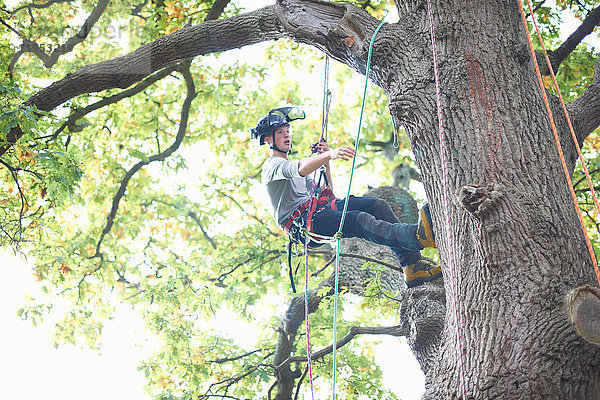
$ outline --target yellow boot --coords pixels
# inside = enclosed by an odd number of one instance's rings
[[[409,288],[415,287],[427,282],[435,280],[441,277],[441,267],[433,263],[433,261],[427,258],[423,258],[415,263],[403,268],[404,275],[406,283]]]
[[[420,243],[425,247],[436,248],[435,237],[434,237],[432,221],[430,212],[428,204],[425,204],[421,209],[419,214],[419,218],[416,236]]]

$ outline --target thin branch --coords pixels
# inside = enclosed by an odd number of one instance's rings
[[[9,76],[11,80],[13,79],[14,71],[15,66],[19,59],[25,52],[23,49],[21,49],[15,53],[12,58],[9,65]]]
[[[177,64],[174,64],[146,78],[132,88],[122,91],[119,93],[103,99],[82,109],[76,111],[70,115],[67,119],[51,137],[52,140],[56,139],[61,132],[67,127],[71,130],[77,121],[89,113],[96,110],[111,104],[114,104],[122,100],[133,96],[141,92],[153,84],[167,76],[177,69]]]
[[[243,206],[232,196],[228,194],[222,190],[221,189],[206,185],[204,185],[204,187],[212,189],[222,196],[227,198],[233,202],[243,213],[252,218],[258,222],[263,225],[265,225],[265,229],[273,236],[278,236],[278,234],[272,231],[267,227],[266,226],[265,222],[261,220],[257,217],[255,215],[251,214],[245,210]]]
[[[135,16],[136,16],[145,20],[147,19],[139,14],[148,2],[150,0],[143,0],[143,2],[139,4],[134,6],[131,11],[130,15]]]
[[[586,176],[585,175],[582,177],[573,184],[574,189],[576,187],[585,180],[586,180]],[[589,172],[589,174],[590,176],[599,171],[600,171],[600,168],[597,168]],[[595,189],[596,191],[596,188]]]
[[[191,61],[186,61],[181,65],[180,72],[184,77],[186,84],[187,94],[182,107],[179,129],[174,142],[171,146],[164,151],[148,158],[148,160],[140,161],[128,171],[121,182],[119,189],[113,199],[111,211],[107,217],[106,224],[101,234],[96,247],[95,257],[101,256],[100,249],[103,239],[110,231],[114,223],[119,204],[125,193],[128,184],[132,177],[143,167],[155,161],[163,161],[174,153],[180,146],[185,135],[188,121],[191,104],[196,95],[193,78],[190,72]]]
[[[574,191],[577,193],[582,193],[591,192],[591,189],[589,187],[585,187],[587,188],[577,189]],[[600,186],[594,186],[594,191],[600,191]]]
[[[190,210],[187,214],[197,224],[205,238],[207,239],[213,248],[213,249],[217,249],[217,246],[213,239],[211,238],[205,230],[200,220],[194,212]]]
[[[250,260],[246,259],[230,269],[229,271],[221,273],[217,278],[209,278],[208,280],[212,282],[217,282],[222,284],[224,278],[231,274],[244,265]],[[276,251],[269,251],[264,254],[269,254],[276,253],[275,255],[265,260],[263,260],[261,264],[256,268],[260,268],[264,265],[278,258],[282,252]]]
[[[336,348],[339,349],[351,341],[356,336],[362,334],[379,335],[404,336],[408,333],[403,330],[401,325],[395,325],[397,326],[383,327],[370,327],[352,326],[344,337],[336,342]],[[287,359],[275,368],[278,370],[285,367],[293,362],[307,362],[307,356],[292,356]],[[333,349],[333,344],[326,347],[315,352],[311,355],[311,359],[315,361],[323,357],[328,354],[332,353]]]
[[[344,257],[360,259],[362,260],[379,264],[394,270],[402,272],[402,268],[390,263],[370,257],[358,254],[350,253],[339,253],[340,257]],[[328,260],[324,266],[312,274],[312,276],[316,276],[322,272],[335,261],[335,254],[333,254],[331,258]],[[313,251],[309,251],[309,254],[328,254],[331,252],[322,252],[311,250]]]
[[[5,21],[1,18],[0,19],[0,23],[1,23],[7,27],[10,30],[14,33],[21,37],[23,35],[20,32],[11,26]]]
[[[296,387],[296,393],[294,396],[294,400],[298,400],[298,399],[300,392],[300,388],[303,381],[307,375],[309,368],[308,362],[303,372],[303,373],[299,379],[297,384]]]
[[[596,229],[596,231],[600,233],[600,224],[595,220],[593,215],[591,214],[589,210],[583,210],[590,220],[594,225]]]
[[[542,0],[539,4],[534,7],[533,11],[534,13],[536,12],[545,4],[546,0]],[[531,14],[530,13],[526,13],[526,16],[528,19]]]
[[[311,274],[312,277],[316,277],[317,276],[330,266],[335,260],[336,259],[336,255],[335,254],[330,257],[330,258],[320,269]]]
[[[16,173],[17,169],[2,160],[0,160],[0,163],[6,167],[9,171],[17,187],[20,197],[21,205],[18,222],[19,228],[17,232],[20,238],[23,230],[22,223],[23,218],[24,214],[25,205],[29,206],[26,198],[22,190]]]
[[[205,17],[204,21],[215,20],[219,18],[228,4],[229,4],[231,0],[217,0],[212,6],[208,12],[207,16]]]
[[[359,259],[370,262],[376,263],[387,267],[394,270],[401,271],[402,271],[402,269],[395,265],[387,262],[370,257],[365,256],[357,254],[349,253],[340,253],[340,257],[347,257]]]
[[[16,9],[12,11],[8,12],[8,14],[14,14],[24,9],[28,9],[31,10],[32,8],[39,9],[43,9],[48,7],[54,4],[65,3],[73,1],[71,0],[49,0],[49,1],[45,3],[39,4],[32,3],[21,6]]]
[[[272,398],[271,394],[273,390],[277,385],[278,381],[276,379],[275,381],[270,387],[267,393],[267,398],[268,400],[272,400]]]
[[[211,384],[208,388],[205,394],[200,396],[199,399],[206,399],[210,397],[234,398],[225,394],[219,395],[215,395],[209,394],[213,387],[218,386],[225,386],[223,387],[228,388],[232,385],[238,382],[247,376],[253,373],[257,370],[262,367],[275,367],[271,364],[256,364],[258,365],[251,366],[246,372],[233,377],[227,378],[221,381]]]
[[[197,215],[191,210],[187,210],[184,205],[179,205],[158,199],[151,200],[177,209],[181,212],[185,212],[185,214],[189,216],[198,226],[206,239],[210,242],[211,246],[216,250],[217,246],[213,239],[207,233],[204,228],[203,225]]]
[[[573,51],[585,37],[592,33],[595,28],[600,24],[600,6],[599,6],[587,14],[586,17],[578,28],[567,38],[563,44],[553,51],[549,51],[548,55],[554,71],[557,71],[560,65]],[[544,62],[540,63],[541,71],[544,75],[548,75],[550,71],[544,59]]]
[[[84,41],[87,37],[92,28],[102,15],[106,9],[110,1],[111,0],[99,0],[94,9],[90,14],[78,32],[70,38],[62,45],[57,47],[48,58],[47,60],[44,60],[44,64],[47,68],[51,68],[58,60],[61,55],[71,52],[76,45]]]
[[[217,358],[216,360],[208,361],[210,363],[221,364],[232,361],[235,361],[245,357],[246,357],[263,350],[259,349],[257,350],[251,351],[247,353],[240,355],[242,356],[223,358]]]

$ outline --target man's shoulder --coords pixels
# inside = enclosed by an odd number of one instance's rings
[[[286,158],[275,156],[271,156],[263,162],[262,171],[262,177],[263,183],[267,183],[273,180],[284,180],[299,177],[298,172],[298,161],[285,159]]]
[[[265,160],[263,164],[263,170],[277,167],[283,164],[296,162],[295,161],[289,160],[282,157],[275,156],[271,156]]]

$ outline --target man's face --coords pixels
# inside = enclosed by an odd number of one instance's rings
[[[284,125],[275,129],[274,136],[275,144],[277,148],[284,152],[290,151],[292,145],[290,129],[290,125]]]

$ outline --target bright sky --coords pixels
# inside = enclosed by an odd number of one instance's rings
[[[24,293],[36,293],[36,285],[31,271],[32,265],[17,258],[6,250],[0,250],[0,264],[2,275],[0,282],[0,320],[3,328],[0,332],[0,390],[3,398],[18,399],[103,400],[108,399],[149,400],[150,396],[143,391],[144,379],[137,369],[138,362],[152,352],[154,345],[144,339],[143,325],[138,316],[127,308],[120,309],[115,319],[107,322],[103,336],[103,347],[101,353],[66,345],[56,350],[50,346],[49,332],[52,325],[52,320],[36,328],[21,320],[15,313],[23,303]],[[424,378],[416,361],[405,344],[394,338],[384,337],[376,355],[377,361],[384,366],[384,377],[386,385],[405,400],[419,399],[424,389]],[[272,4],[272,0],[243,1],[248,10]],[[568,36],[574,29],[566,29],[563,35]],[[589,41],[597,46],[598,40]]]
[[[103,336],[104,346],[101,353],[69,346],[65,346],[55,349],[50,345],[49,333],[52,326],[52,318],[47,322],[35,328],[28,322],[21,320],[17,315],[17,310],[24,302],[24,293],[36,295],[37,289],[31,270],[33,266],[4,250],[0,250],[0,263],[2,274],[0,282],[0,320],[3,328],[0,332],[0,391],[4,399],[93,400],[119,399],[146,400],[150,398],[143,392],[144,378],[136,369],[138,363],[151,348],[144,348],[134,345],[134,338],[139,344],[143,343],[140,320],[139,316],[125,308],[121,309],[115,319],[107,322]]]
[[[156,345],[146,338],[151,336],[144,332],[143,323],[137,314],[124,307],[118,311],[115,319],[107,321],[103,335],[103,346],[101,352],[64,345],[55,350],[50,344],[50,332],[53,322],[52,314],[45,323],[36,327],[18,317],[17,312],[24,302],[24,294],[39,295],[35,280],[31,272],[33,265],[5,250],[0,250],[0,265],[2,269],[2,278],[0,282],[0,319],[4,328],[0,332],[0,390],[3,398],[17,399],[74,400],[104,400],[108,398],[134,400],[151,400],[150,396],[142,389],[145,382],[143,375],[136,370],[139,362],[152,353]],[[407,345],[392,337],[383,337],[375,358],[383,366],[385,383],[405,400],[419,399],[424,388],[424,378]],[[248,332],[233,322],[227,327],[222,327],[229,332]]]

